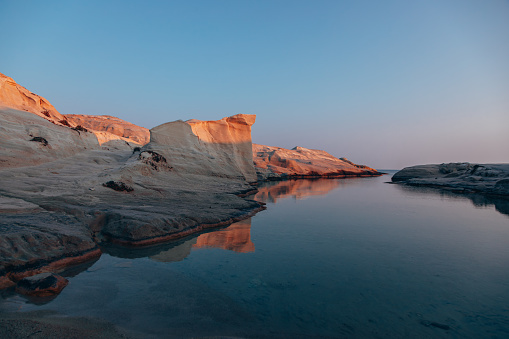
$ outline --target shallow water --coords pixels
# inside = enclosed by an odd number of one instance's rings
[[[109,246],[97,262],[69,279],[70,283],[56,299],[39,305],[18,295],[4,293],[0,308],[4,312],[21,312],[37,310],[55,310],[64,315],[98,317],[145,337],[181,337],[226,336],[250,337],[417,338],[509,338],[509,214],[506,201],[478,196],[463,196],[432,189],[402,187],[385,183],[390,176],[374,178],[304,180],[268,183],[255,198],[268,203],[268,209],[247,220],[224,228],[160,246],[135,250]]]

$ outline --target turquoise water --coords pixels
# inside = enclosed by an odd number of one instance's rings
[[[228,227],[160,246],[138,250],[109,247],[97,262],[69,279],[70,283],[57,298],[39,306],[18,295],[5,295],[0,303],[3,311],[53,310],[67,316],[89,316],[107,320],[144,337],[183,337],[228,336],[262,338],[327,338],[509,338],[509,218],[506,201],[473,196],[452,195],[431,189],[408,188],[386,183],[390,176],[374,178],[306,180],[271,183],[261,189],[256,198],[267,202],[268,209],[248,220]]]

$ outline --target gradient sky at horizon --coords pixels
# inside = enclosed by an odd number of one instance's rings
[[[46,1],[0,1],[0,71],[28,89],[46,98],[63,114],[112,115],[148,128],[177,119],[215,120],[238,113],[257,114],[257,121],[253,128],[253,142],[289,148],[300,146],[325,150],[336,156],[381,169],[395,169],[417,164],[464,161],[475,162],[509,162],[509,1],[432,0],[410,1]]]

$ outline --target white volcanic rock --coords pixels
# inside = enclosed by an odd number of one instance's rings
[[[345,158],[339,159],[324,151],[318,150],[314,150],[301,147],[296,147],[291,150],[279,147],[268,146],[253,144],[253,160],[258,174],[258,178],[262,180],[267,179],[281,179],[293,177],[331,177],[354,176],[365,176],[382,175],[378,171],[363,165],[358,165],[353,163]]]
[[[405,168],[393,175],[392,181],[398,183],[402,183],[415,186],[428,186],[444,188],[453,190],[457,192],[476,192],[509,196],[509,164],[482,164],[460,163],[444,163],[442,164],[419,165]]]
[[[146,145],[150,140],[150,133],[148,129],[138,126],[118,118],[106,115],[99,116],[91,115],[84,115],[66,114],[67,120],[76,125],[80,125],[94,132],[98,138],[100,145],[111,140],[115,140],[115,136],[120,138],[117,139],[136,143],[140,145]]]

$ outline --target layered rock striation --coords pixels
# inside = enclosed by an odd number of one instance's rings
[[[445,163],[441,164],[420,165],[405,168],[394,174],[391,180],[395,183],[400,183],[415,186],[424,186],[442,188],[461,193],[470,193],[474,192],[505,196],[509,197],[509,164],[482,164],[460,163]]]
[[[363,165],[357,165],[345,158],[337,158],[324,151],[318,150],[314,150],[301,147],[295,147],[291,150],[283,148],[253,144],[253,158],[259,180],[277,180],[293,178],[341,177],[358,176],[373,176],[382,175],[382,173]]]

